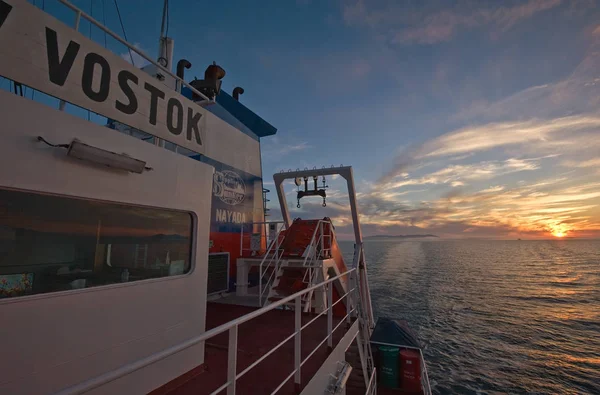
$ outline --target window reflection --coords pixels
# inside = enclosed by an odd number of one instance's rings
[[[0,189],[0,298],[84,288],[182,274],[190,270],[191,261],[192,219],[189,213],[153,208],[142,207],[26,192]]]

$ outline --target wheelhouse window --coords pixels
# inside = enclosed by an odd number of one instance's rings
[[[12,297],[84,288],[184,274],[191,269],[192,233],[192,217],[190,213],[164,209],[143,207],[27,192],[0,189],[0,298]]]

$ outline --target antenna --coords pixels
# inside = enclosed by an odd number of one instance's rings
[[[159,64],[168,69],[171,70],[172,66],[173,52],[173,40],[168,37],[169,23],[169,0],[164,0],[161,28],[159,40],[159,56],[157,60]]]
[[[169,24],[168,17],[168,0],[164,0],[162,19],[161,28],[160,39],[165,38],[168,33],[168,22]]]

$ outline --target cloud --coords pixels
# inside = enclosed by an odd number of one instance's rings
[[[446,134],[424,144],[416,153],[416,158],[442,156],[483,151],[502,146],[518,144],[522,144],[550,139],[552,133],[569,133],[581,130],[600,127],[600,117],[584,116],[573,116],[548,120],[533,120],[522,122],[513,122],[495,123],[474,127],[470,127]]]
[[[308,142],[298,141],[289,141],[289,139],[284,140],[278,136],[273,136],[264,142],[261,147],[263,159],[264,161],[275,162],[294,154],[311,148]]]
[[[529,237],[534,238],[549,237],[553,234],[564,233],[571,236],[596,237],[600,236],[600,221],[598,214],[600,207],[600,182],[590,183],[586,177],[552,177],[530,182],[520,182],[516,186],[496,185],[470,192],[463,188],[456,188],[451,192],[425,201],[400,199],[411,196],[405,192],[420,192],[424,190],[408,191],[383,191],[374,186],[361,185],[361,191],[357,194],[361,224],[364,235],[381,234],[408,234],[431,233],[444,237],[487,237],[506,238]],[[327,208],[322,208],[320,202],[307,200],[298,211],[294,206],[293,217],[320,218],[328,216],[333,219],[339,237],[349,238],[352,234],[350,211],[345,192],[334,190],[328,198]],[[498,169],[508,170],[513,166],[527,168],[532,163],[537,166],[537,161],[507,161],[490,162]],[[443,169],[436,172],[440,182],[445,181],[442,176],[452,176],[457,173],[456,169]],[[465,177],[469,174],[467,167],[457,172]]]
[[[503,186],[493,186],[480,191],[478,192],[481,193],[491,193],[503,191],[506,188]]]
[[[597,113],[600,106],[600,55],[600,34],[595,34],[598,26],[591,34],[584,36],[589,45],[585,56],[566,78],[555,82],[529,87],[502,99],[491,103],[481,100],[473,102],[451,117],[453,121],[474,123],[473,122],[513,119],[521,120],[534,118],[543,119],[552,119],[581,114],[590,114]]]
[[[508,30],[518,23],[528,19],[541,12],[554,8],[561,4],[561,0],[531,0],[510,6],[491,7],[485,4],[462,1],[454,5],[442,3],[435,7],[411,7],[409,3],[399,2],[367,2],[363,0],[344,1],[342,12],[343,19],[349,26],[368,27],[376,30],[385,35],[392,43],[404,45],[415,44],[434,44],[451,40],[459,31],[485,27],[492,29],[497,34]]]
[[[493,187],[471,194],[459,193],[429,201],[425,204],[409,205],[383,199],[371,198],[365,206],[361,203],[361,210],[366,212],[367,224],[414,226],[434,232],[452,225],[460,225],[465,232],[467,228],[479,229],[488,228],[488,236],[494,229],[496,236],[504,237],[521,233],[539,237],[559,233],[569,233],[573,235],[600,234],[600,222],[596,213],[600,205],[600,189],[599,185],[585,186],[585,180],[578,180],[574,185],[557,187],[561,182],[540,182],[538,188],[526,185],[509,189],[502,187]],[[370,205],[377,207],[374,211]]]
[[[600,169],[600,158],[595,158],[590,160],[578,161],[573,160],[563,161],[561,164],[564,166],[569,167],[582,168],[599,167]]]
[[[536,120],[493,123],[463,128],[443,135],[425,142],[419,146],[410,149],[399,154],[394,161],[394,166],[381,178],[380,182],[386,182],[395,177],[400,175],[420,160],[462,154],[488,151],[495,148],[504,147],[529,145],[534,147],[537,145],[547,147],[561,147],[572,144],[574,133],[596,131],[600,128],[600,117],[593,115],[579,115],[547,120]],[[506,165],[517,168],[524,164],[517,159],[511,159],[512,162]],[[585,138],[596,138],[591,135],[584,134]]]
[[[148,61],[137,52],[133,50],[128,50],[120,54],[121,57],[128,62],[136,67],[141,68],[146,66],[150,64]],[[133,46],[140,51],[146,53],[146,51],[141,47],[140,43],[134,43]]]
[[[555,0],[542,1],[480,2],[472,1],[440,2],[430,6],[415,2],[344,1],[343,17],[346,24],[368,32],[359,55],[343,52],[313,57],[300,53],[299,68],[309,75],[315,71],[335,69],[336,73],[324,73],[326,81],[310,80],[327,91],[346,80],[382,77],[397,84],[402,90],[390,105],[386,104],[394,86],[385,87],[380,96],[386,99],[372,102],[378,113],[361,108],[363,113],[378,114],[389,112],[396,116],[378,120],[386,125],[399,125],[401,116],[438,118],[397,127],[399,136],[408,137],[404,129],[416,129],[415,135],[428,137],[407,147],[391,159],[391,169],[375,182],[357,187],[363,232],[367,234],[399,233],[403,234],[432,233],[443,236],[476,237],[549,237],[551,233],[565,233],[576,236],[600,236],[600,186],[597,182],[600,170],[597,154],[600,150],[600,26],[569,25],[583,44],[591,43],[583,61],[570,72],[545,58],[533,57],[531,62],[514,62],[514,45],[524,48],[531,38],[515,44],[511,35],[493,51],[490,63],[501,62],[497,68],[476,60],[453,61],[452,56],[462,56],[453,51],[451,56],[433,57],[420,73],[411,70],[414,65],[406,59],[406,51],[423,51],[418,48],[405,48],[398,54],[398,45],[432,44],[447,42],[466,32],[481,35],[497,35],[529,22],[538,15],[549,10],[564,17],[567,10],[581,6]],[[333,217],[339,232],[351,234],[349,209],[344,199],[332,191],[326,208],[322,208],[319,200],[303,203],[299,215],[305,218]],[[545,70],[551,68],[557,72],[536,74],[533,85],[515,93],[526,81],[511,81],[512,70],[525,66]],[[465,65],[470,76],[463,81],[456,69]],[[581,55],[586,48],[580,44],[569,57]],[[467,85],[483,85],[483,95]],[[336,109],[343,117],[348,117],[349,109]],[[487,77],[501,82],[502,86],[492,84]],[[494,73],[479,73],[488,66]],[[527,81],[530,74],[528,69],[522,77]],[[287,142],[292,148],[302,142]],[[428,79],[435,86],[427,90]],[[420,108],[423,103],[432,106]]]
[[[388,190],[413,185],[440,184],[449,184],[453,186],[465,186],[467,182],[474,181],[489,180],[500,176],[523,171],[530,171],[540,169],[539,161],[536,159],[524,159],[510,158],[502,161],[483,161],[475,163],[462,165],[450,165],[441,169],[416,178],[396,177],[387,176],[380,179],[377,185],[377,189],[382,190]]]

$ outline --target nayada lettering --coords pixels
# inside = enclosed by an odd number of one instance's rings
[[[85,54],[83,70],[81,78],[81,87],[86,96],[93,101],[100,102],[106,101],[109,95],[111,76],[115,70],[111,70],[109,62],[102,56],[93,52]],[[56,31],[46,27],[46,37],[49,77],[50,81],[56,85],[63,86],[80,51],[80,44],[70,41],[61,59],[58,50],[58,40]],[[202,114],[191,108],[187,108],[187,122],[184,126],[184,106],[176,97],[168,98],[165,124],[172,135],[181,135],[185,125],[187,141],[194,140],[197,144],[202,145],[199,127],[199,122]],[[131,85],[138,85],[138,76],[126,70],[119,70],[117,76],[118,84],[122,92],[126,97],[128,102],[115,101],[115,108],[125,114],[134,114],[138,108],[138,100]],[[142,87],[150,93],[150,108],[148,122],[152,125],[157,125],[157,116],[158,100],[164,100],[165,94],[162,90],[146,82]],[[94,83],[94,69],[100,70],[100,83]]]
[[[246,223],[246,214],[234,211],[227,210],[221,209],[216,209],[216,221],[223,223],[230,223],[239,224]]]

